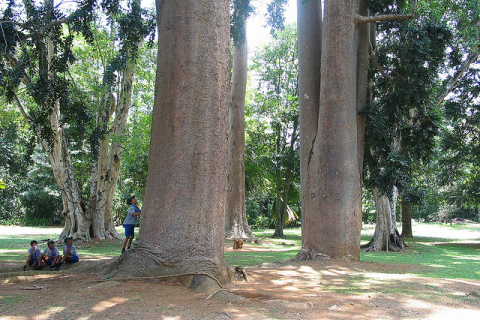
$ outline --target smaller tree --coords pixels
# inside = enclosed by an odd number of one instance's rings
[[[270,148],[270,167],[264,172],[268,172],[272,183],[275,187],[274,195],[273,216],[276,221],[276,229],[274,236],[283,237],[283,227],[290,220],[298,217],[293,211],[289,210],[288,203],[293,182],[299,178],[299,133],[298,110],[298,71],[297,66],[298,56],[296,46],[296,25],[290,25],[281,31],[277,31],[271,43],[263,48],[254,58],[254,69],[259,76],[258,87],[253,108],[258,115],[268,127],[264,140],[268,141]]]

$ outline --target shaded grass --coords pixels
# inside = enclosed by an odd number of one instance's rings
[[[387,269],[397,273],[410,268],[401,268],[402,265],[414,265],[416,275],[438,278],[467,279],[480,280],[480,242],[476,240],[457,240],[449,238],[435,237],[418,237],[406,240],[408,247],[402,252],[362,252],[359,259],[363,262],[368,262],[393,265],[398,264],[400,269],[391,268]],[[225,258],[228,266],[255,266],[264,263],[273,263],[294,258],[301,248],[301,237],[300,228],[284,230],[285,238],[272,238],[274,230],[257,230],[253,233],[262,240],[262,244],[249,244],[249,250],[238,250],[225,252]],[[46,246],[46,239],[56,239],[58,234],[47,234],[23,235],[0,235],[0,263],[6,261],[24,261],[32,239],[38,240],[42,251]],[[98,242],[83,243],[79,242],[75,243],[79,252],[81,259],[107,259],[120,255],[123,239],[110,239]],[[465,225],[454,225],[455,230],[461,230],[467,232],[480,232],[480,224],[467,224]],[[362,243],[370,240],[375,226],[365,226],[362,232]],[[453,226],[443,226],[439,225],[442,235],[446,234]],[[118,233],[123,235],[123,228],[117,228]],[[231,241],[226,241],[226,246],[232,246]],[[35,228],[36,233],[41,232],[41,228]],[[60,251],[63,244],[57,244]]]

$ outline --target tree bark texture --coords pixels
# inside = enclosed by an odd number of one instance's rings
[[[398,197],[398,191],[395,186],[391,200],[387,195],[382,195],[376,187],[374,190],[374,195],[376,210],[376,226],[373,237],[367,245],[362,245],[363,251],[399,251],[405,248],[405,243],[401,238],[396,225],[396,205]]]
[[[357,87],[357,66],[356,25],[357,1],[349,0],[327,1],[325,3],[325,16],[322,34],[322,54],[318,127],[307,166],[304,192],[308,195],[313,205],[303,212],[302,231],[303,248],[297,257],[304,259],[329,258],[345,260],[359,260],[360,248],[361,214],[360,208],[361,196],[361,184],[357,156],[357,101],[356,97]]]
[[[412,225],[412,206],[409,202],[402,199],[402,235],[401,233],[402,238],[413,238]]]
[[[118,101],[115,103],[113,97],[106,97],[102,103],[102,107],[97,115],[97,122],[104,127],[108,134],[100,140],[99,152],[97,160],[95,164],[96,168],[92,172],[92,184],[95,184],[95,188],[92,188],[91,198],[96,199],[96,204],[92,221],[92,237],[101,239],[110,238],[120,238],[115,229],[112,212],[114,195],[119,175],[121,162],[121,155],[123,151],[124,141],[122,138],[125,134],[128,116],[128,111],[131,104],[134,78],[136,65],[136,60],[129,59],[124,70],[123,69]],[[115,115],[115,117],[110,129],[108,129],[109,124],[113,111]]]
[[[234,47],[231,92],[231,102],[229,112],[229,120],[230,118],[229,130],[228,163],[227,174],[227,193],[225,233],[228,238],[235,239],[241,239],[247,241],[253,241],[255,238],[248,224],[246,211],[245,196],[245,100],[247,80],[248,60],[248,48],[246,39],[242,44]],[[246,17],[244,23],[246,24]]]
[[[60,115],[60,103],[57,98],[49,108],[49,117],[50,127],[52,134],[52,141],[47,141],[41,135],[41,142],[49,158],[55,179],[61,191],[63,207],[62,216],[65,220],[65,225],[58,239],[63,239],[70,236],[76,239],[89,241],[90,237],[90,233],[91,217],[87,215],[87,211],[85,205],[82,206],[81,194],[73,164],[67,145],[65,134],[61,124]],[[40,69],[45,70],[48,78],[52,78],[50,67],[55,54],[52,40],[47,36],[45,50],[46,60],[40,59]],[[53,0],[45,0],[45,3],[53,6]]]
[[[90,238],[90,233],[91,217],[87,215],[86,208],[81,206],[81,195],[73,165],[67,145],[63,129],[60,124],[60,115],[59,104],[58,101],[54,103],[54,107],[49,117],[51,128],[53,132],[53,143],[49,143],[44,139],[40,140],[48,156],[56,182],[61,191],[63,207],[62,217],[65,219],[65,225],[59,237],[60,240],[70,236],[76,239],[88,241]]]
[[[230,48],[229,43],[229,2],[225,0],[189,0],[183,1],[157,0],[158,31],[159,35],[157,72],[148,175],[139,236],[129,251],[121,257],[117,275],[131,274],[134,269],[136,275],[207,275],[223,283],[232,280],[232,273],[226,266],[223,249],[225,220],[228,117],[229,73]]]

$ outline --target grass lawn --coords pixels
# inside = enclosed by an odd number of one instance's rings
[[[417,275],[438,278],[467,279],[480,280],[480,224],[453,225],[427,224],[414,224],[413,231],[415,238],[406,240],[408,247],[402,252],[375,252],[361,253],[360,258],[362,262],[393,264],[411,264],[426,267],[418,269]],[[262,244],[248,244],[248,250],[226,250],[225,257],[228,265],[254,266],[264,263],[270,263],[287,260],[295,257],[301,247],[301,238],[300,229],[286,229],[284,238],[280,239],[272,238],[274,230],[257,230],[253,233],[262,240]],[[0,226],[0,263],[8,261],[17,261],[20,267],[26,257],[26,253],[29,247],[29,242],[33,239],[38,240],[41,248],[45,248],[47,239],[55,239],[59,234],[62,228],[55,228],[33,227],[29,228]],[[82,259],[106,259],[120,255],[122,240],[118,239],[112,239],[99,242],[81,243],[75,243]],[[362,243],[367,242],[373,233],[375,227],[367,224],[362,231]],[[227,241],[226,246],[231,248],[231,241]],[[119,233],[123,235],[123,228],[118,228]],[[58,244],[60,251],[63,244]]]

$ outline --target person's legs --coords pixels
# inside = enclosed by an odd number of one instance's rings
[[[134,235],[132,234],[129,239],[128,244],[128,249],[130,249],[132,241],[133,241]]]
[[[123,244],[122,253],[123,255],[128,242],[128,248],[130,248],[134,235],[134,225],[124,225],[125,231],[125,239]]]

